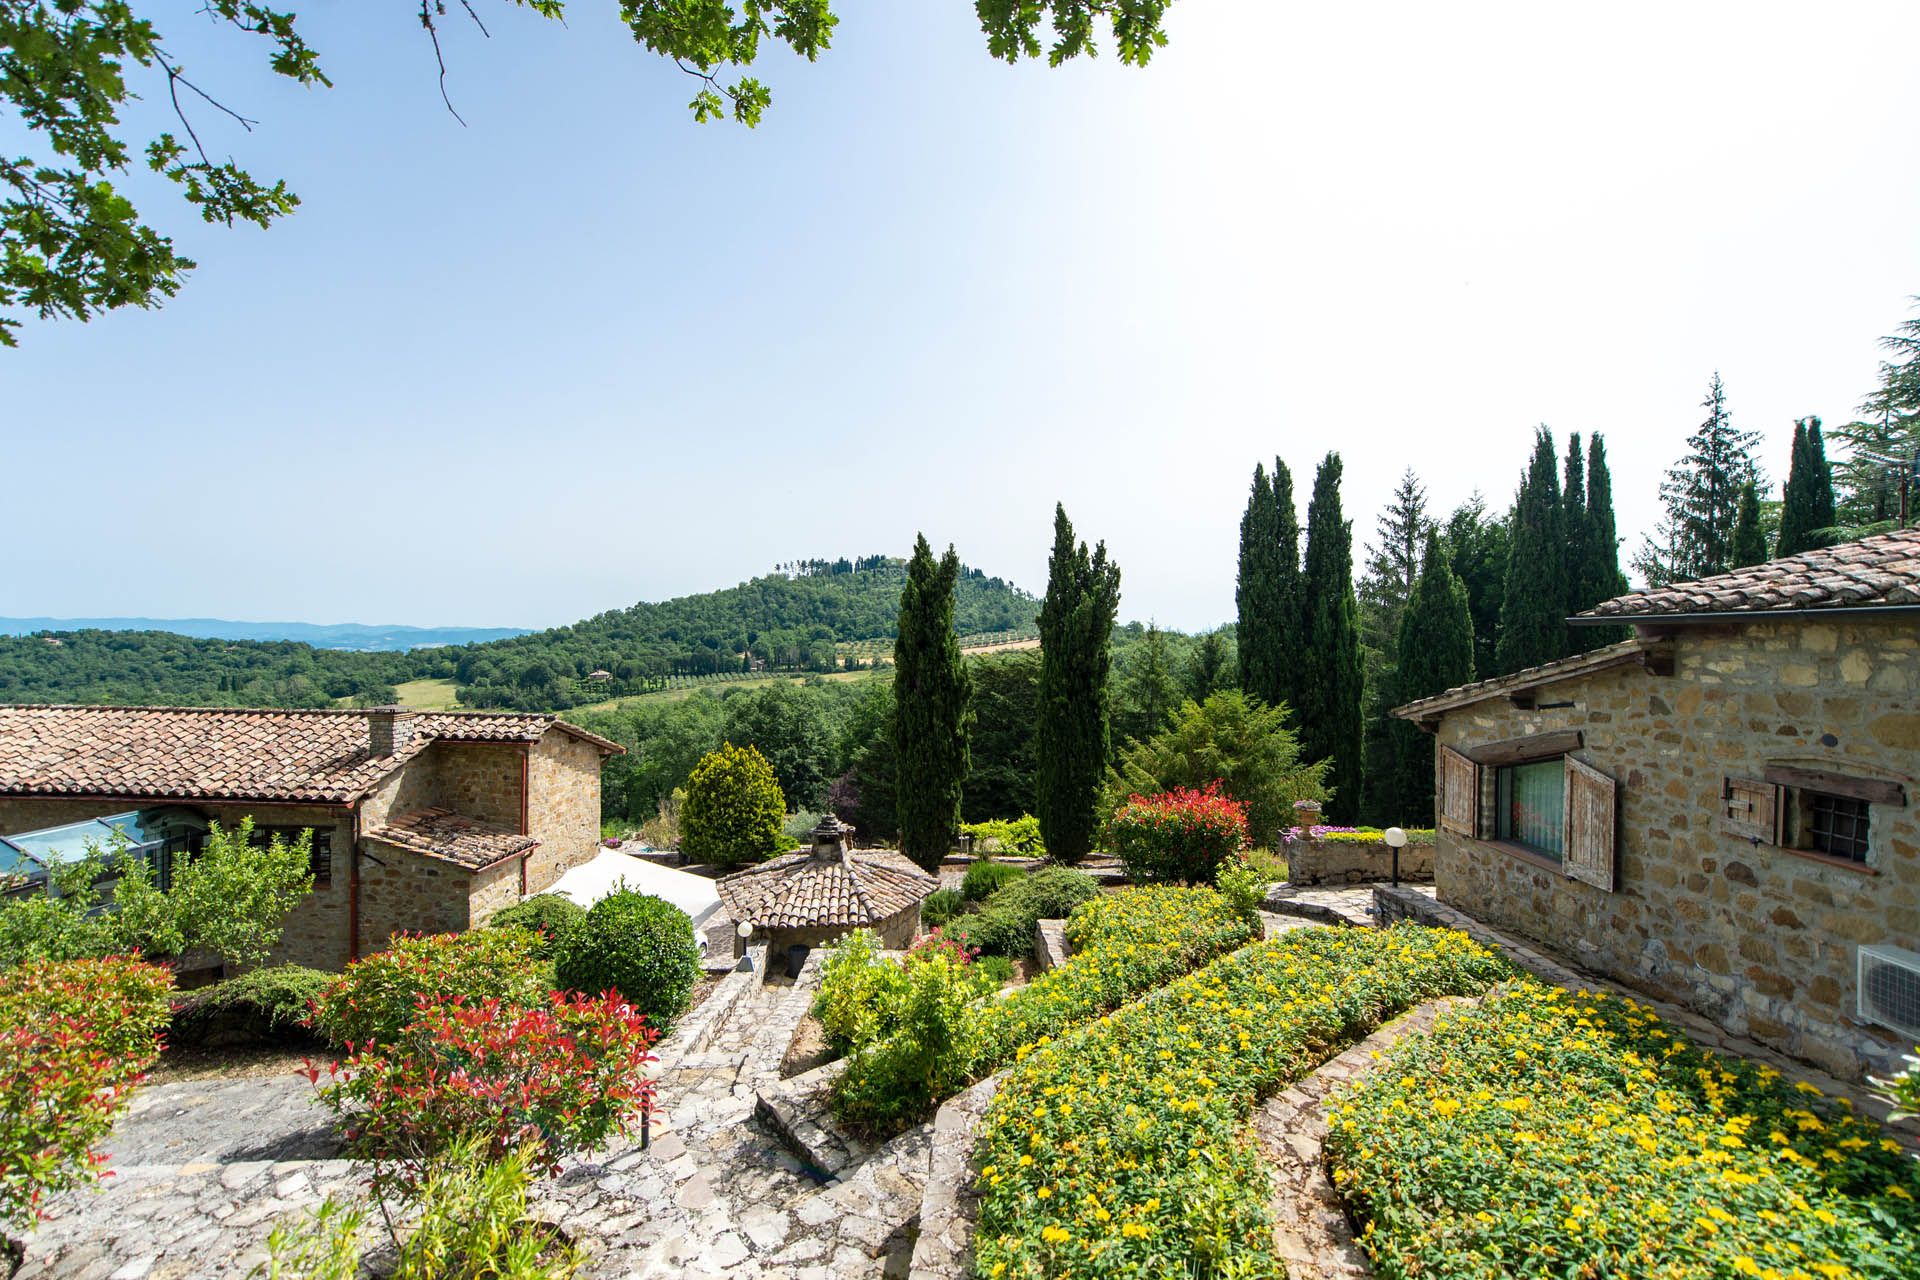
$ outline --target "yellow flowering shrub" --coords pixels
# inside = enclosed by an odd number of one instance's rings
[[[1301,930],[1224,955],[1152,995],[1023,1052],[990,1106],[979,1134],[981,1206],[974,1242],[977,1273],[989,1277],[1278,1276],[1268,1210],[1269,1180],[1246,1124],[1255,1101],[1299,1077],[1391,1016],[1432,997],[1482,991],[1508,973],[1505,962],[1459,933],[1404,924],[1383,930]]]
[[[1511,1276],[1761,1277],[1765,1280],[1869,1280],[1920,1275],[1920,1168],[1882,1128],[1804,1082],[1791,1086],[1772,1068],[1703,1051],[1632,999],[1563,991],[1528,980],[1393,1047],[1377,1070],[1332,1106],[1328,1147],[1335,1178],[1382,1276],[1474,1280]]]

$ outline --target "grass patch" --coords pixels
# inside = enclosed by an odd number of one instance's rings
[[[419,679],[402,683],[394,687],[399,705],[426,711],[452,711],[462,709],[458,699],[456,682],[450,679]]]

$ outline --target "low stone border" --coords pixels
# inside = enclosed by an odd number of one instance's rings
[[[836,1179],[868,1158],[876,1148],[844,1129],[831,1115],[830,1098],[833,1087],[847,1067],[846,1059],[840,1059],[758,1091],[754,1114],[799,1157],[813,1175],[823,1180]]]
[[[760,980],[764,971],[767,948],[763,944],[749,948],[746,958],[736,962],[710,996],[696,1009],[676,1025],[670,1035],[654,1049],[663,1072],[677,1065],[681,1058],[699,1049],[710,1031],[724,1021],[726,1017]]]
[[[1255,1137],[1271,1171],[1274,1248],[1291,1280],[1349,1280],[1374,1274],[1368,1259],[1354,1238],[1342,1204],[1328,1176],[1323,1149],[1326,1133],[1325,1104],[1329,1094],[1366,1074],[1375,1065],[1372,1057],[1404,1036],[1428,1031],[1446,1012],[1478,1003],[1478,999],[1447,998],[1428,1002],[1386,1025],[1271,1098],[1254,1113]]]
[[[1070,948],[1065,935],[1065,919],[1042,919],[1035,922],[1034,958],[1038,967],[1042,971],[1054,968],[1064,963],[1070,955]]]
[[[979,1082],[941,1105],[931,1126],[932,1159],[920,1200],[918,1237],[914,1246],[909,1274],[917,1280],[963,1280],[970,1275],[972,1256],[970,1244],[980,1198],[974,1188],[973,1152],[975,1130],[1005,1076],[1004,1071]]]
[[[1654,1010],[1662,1020],[1680,1029],[1692,1042],[1723,1054],[1756,1061],[1780,1071],[1788,1080],[1809,1082],[1827,1095],[1843,1098],[1859,1112],[1898,1132],[1920,1134],[1920,1116],[1896,1122],[1889,1121],[1890,1104],[1859,1084],[1843,1081],[1808,1063],[1729,1032],[1692,1010],[1648,995],[1612,979],[1575,968],[1526,941],[1487,924],[1416,889],[1376,886],[1374,894],[1381,923],[1403,920],[1458,930],[1484,945],[1498,948],[1511,962],[1544,981],[1571,990],[1587,989],[1627,997]]]
[[[1360,927],[1374,926],[1372,893],[1370,888],[1302,888],[1281,882],[1269,886],[1261,905],[1265,911],[1280,915],[1289,915],[1328,925]]]

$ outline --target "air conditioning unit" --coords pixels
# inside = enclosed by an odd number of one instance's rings
[[[1893,946],[1875,945],[1858,947],[1857,990],[1858,1016],[1863,1020],[1892,1029],[1911,1039],[1920,1041],[1920,953]]]

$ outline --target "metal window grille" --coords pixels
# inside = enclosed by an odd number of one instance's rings
[[[1863,800],[1817,793],[1807,793],[1808,822],[1807,833],[1813,851],[1864,863],[1868,849],[1869,805]]]

